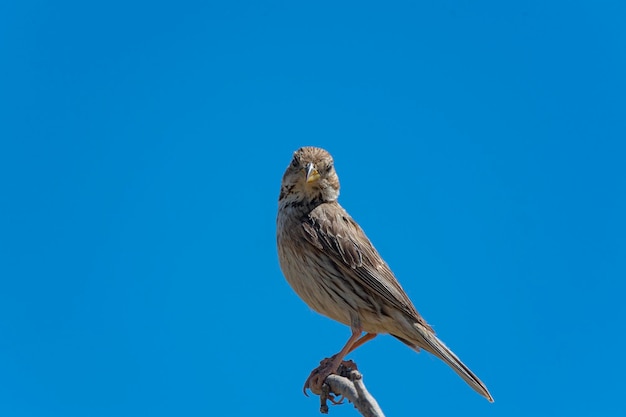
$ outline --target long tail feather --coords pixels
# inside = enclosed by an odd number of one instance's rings
[[[420,324],[415,325],[421,337],[420,338],[423,343],[414,343],[403,338],[394,336],[406,344],[417,350],[421,348],[433,354],[441,359],[447,364],[472,388],[491,402],[494,402],[493,398],[484,384],[444,343],[436,337],[432,331],[420,328]]]

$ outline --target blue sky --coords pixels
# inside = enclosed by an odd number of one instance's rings
[[[281,176],[294,150],[303,145],[325,146],[334,156],[342,184],[340,201],[364,228],[422,314],[444,340],[486,383],[497,401],[490,405],[432,355],[415,353],[389,336],[378,337],[352,354],[387,415],[624,416],[626,253],[626,39],[624,2],[507,2],[435,1],[407,2],[83,2],[19,1],[0,5],[0,196],[0,414],[8,416],[171,416],[318,415],[318,400],[301,395],[302,382],[322,358],[340,350],[350,330],[310,311],[289,288],[279,269],[275,247],[275,211]],[[355,416],[351,405],[331,408],[333,416]]]

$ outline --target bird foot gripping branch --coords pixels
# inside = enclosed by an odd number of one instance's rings
[[[325,382],[327,377],[333,374],[348,378],[349,378],[351,371],[358,370],[356,363],[351,360],[343,360],[336,369],[333,369],[333,364],[335,356],[323,359],[320,363],[320,366],[316,368],[311,372],[304,385],[303,390],[304,394],[308,397],[307,389],[310,389],[315,395],[323,395],[323,385]],[[335,404],[339,404],[342,400],[335,402],[332,398],[328,398]]]
[[[350,361],[342,361],[337,370],[327,377],[322,384],[320,392],[311,391],[320,396],[320,412],[327,415],[329,411],[328,400],[334,405],[341,404],[346,400],[352,404],[359,412],[363,417],[384,417],[384,414],[375,399],[368,391],[364,384],[362,376],[354,362]]]
[[[326,375],[328,368],[333,362],[334,356],[330,358],[326,358],[320,362],[320,366],[312,371],[305,384],[304,393],[308,396],[305,389],[310,389],[315,394],[320,396],[320,413],[325,414],[329,413],[328,400],[334,405],[343,404],[347,394],[350,402],[355,400],[354,396],[347,393],[348,386],[349,382],[354,383],[355,380],[360,380],[362,377],[358,370],[356,363],[351,360],[345,360],[340,363],[337,369]],[[333,376],[337,376],[349,380],[344,382],[333,378]],[[341,390],[338,386],[337,382],[340,382]],[[313,379],[316,383],[309,384]],[[317,383],[322,376],[324,379]],[[330,381],[327,380],[331,377]]]

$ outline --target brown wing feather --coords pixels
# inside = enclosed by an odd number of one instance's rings
[[[374,295],[382,298],[391,305],[407,314],[426,328],[432,330],[419,314],[388,266],[380,256],[360,227],[337,202],[320,204],[304,219],[302,226],[305,231],[304,235],[308,242],[323,252],[342,269],[349,268],[355,273],[345,275],[358,279],[361,285]]]

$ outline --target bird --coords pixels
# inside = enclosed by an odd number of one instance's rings
[[[474,390],[492,403],[493,399],[484,383],[435,335],[434,330],[420,315],[387,264],[379,254],[360,226],[338,202],[340,184],[331,154],[320,147],[302,147],[295,152],[283,175],[278,201],[278,211],[276,223],[277,249],[280,267],[288,283],[301,299],[314,311],[350,327],[352,335],[338,353],[322,361],[305,382],[303,391],[319,392],[326,377],[335,372],[348,353],[380,334],[389,334],[418,352],[423,349],[444,361]]]

